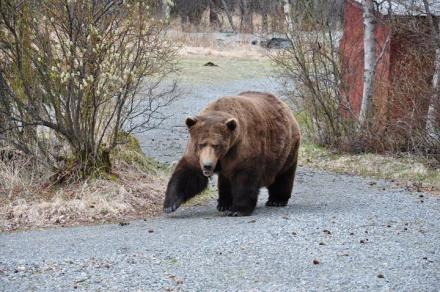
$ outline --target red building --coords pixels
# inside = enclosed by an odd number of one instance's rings
[[[426,17],[421,13],[409,13],[407,7],[397,5],[392,7],[380,7],[376,15],[376,22],[375,33],[377,44],[376,50],[378,58],[375,80],[374,103],[378,114],[377,118],[382,122],[390,121],[403,123],[411,123],[411,127],[424,126],[431,93],[434,68],[435,49],[431,42],[421,36],[420,30],[424,30],[429,37],[429,27]],[[346,103],[340,107],[345,113],[350,112],[356,117],[360,110],[363,88],[364,58],[363,38],[364,34],[363,13],[362,6],[359,1],[351,0],[345,0],[344,15],[343,36],[340,42],[340,53],[342,65],[342,90],[346,99]],[[392,17],[387,14],[392,9]]]

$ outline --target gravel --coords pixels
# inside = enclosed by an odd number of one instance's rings
[[[185,206],[171,215],[121,224],[101,225],[0,234],[0,291],[25,291],[32,290],[63,291],[67,290],[218,291],[315,291],[328,290],[351,291],[391,290],[404,291],[438,291],[440,285],[440,198],[429,194],[411,193],[384,181],[321,172],[299,167],[293,198],[285,208],[264,208],[267,192],[262,190],[258,207],[252,217],[226,218],[216,211],[214,201],[198,206]],[[209,101],[221,95],[236,93],[243,89],[273,90],[275,85],[269,82],[255,81],[249,82],[239,81],[210,88],[195,87],[191,98],[176,104],[174,117],[165,123],[163,131],[151,131],[141,137],[144,151],[166,163],[179,159],[186,140],[186,132],[181,126],[186,115],[196,113]]]

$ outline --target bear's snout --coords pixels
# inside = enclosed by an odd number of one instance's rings
[[[208,177],[212,176],[214,171],[214,167],[212,162],[205,162],[207,163],[203,163],[202,168],[203,174]]]

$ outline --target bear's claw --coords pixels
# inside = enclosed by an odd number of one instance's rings
[[[230,210],[228,210],[223,213],[225,216],[232,217],[236,217],[249,216],[253,213],[251,212],[245,212]]]
[[[175,203],[170,206],[164,207],[163,209],[165,213],[171,213],[178,209],[180,205],[180,203]]]
[[[266,202],[266,206],[269,207],[283,207],[287,205],[287,201],[270,201],[270,200]]]
[[[219,203],[217,206],[217,210],[220,212],[229,211],[231,207],[232,206],[224,205]]]

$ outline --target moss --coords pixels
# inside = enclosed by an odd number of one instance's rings
[[[191,199],[185,203],[185,205],[192,206],[203,204],[205,202],[216,197],[217,192],[216,189],[210,186],[203,191],[203,192],[196,196]]]
[[[142,150],[139,142],[137,138],[133,135],[129,133],[121,132],[119,138],[121,145],[117,146],[113,151],[111,155],[112,160],[116,162],[120,161],[138,168],[141,170],[151,174],[157,174],[162,171],[166,171],[167,166],[145,155]]]

